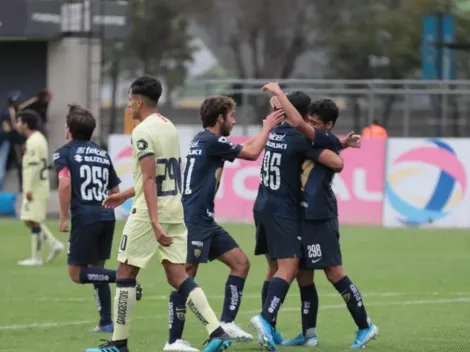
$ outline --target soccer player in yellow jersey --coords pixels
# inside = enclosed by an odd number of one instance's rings
[[[47,263],[53,259],[64,249],[64,245],[55,238],[49,229],[43,222],[46,216],[47,203],[50,193],[49,177],[48,154],[48,145],[47,141],[42,133],[38,131],[39,121],[39,117],[37,113],[31,110],[25,110],[20,113],[17,119],[17,128],[19,132],[27,138],[25,151],[22,162],[23,178],[22,182],[23,194],[23,200],[21,214],[21,218],[32,232],[31,243],[31,257],[25,260],[18,262],[19,265],[28,266],[35,266],[43,264],[41,252],[42,242],[44,238],[49,246],[49,253]]]
[[[187,232],[184,222],[181,198],[181,179],[179,135],[173,123],[157,112],[157,104],[162,92],[162,87],[160,81],[148,76],[143,76],[134,81],[130,90],[128,107],[134,119],[142,122],[132,131],[133,156],[135,165],[134,174],[134,187],[123,192],[111,195],[103,202],[106,207],[116,207],[130,197],[135,196],[130,215],[124,228],[119,250],[115,300],[114,331],[112,339],[99,347],[85,350],[89,352],[128,352],[128,341],[131,313],[136,301],[136,278],[140,269],[145,267],[153,256],[158,251],[169,283],[183,298],[190,309],[205,327],[209,335],[209,340],[204,352],[220,352],[228,348],[231,344],[229,337],[222,328],[203,291],[187,274],[185,268],[187,253]]]

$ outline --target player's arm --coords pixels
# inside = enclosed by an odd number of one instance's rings
[[[71,175],[68,162],[66,150],[60,148],[53,156],[54,165],[59,181],[58,192],[60,209],[60,217],[61,221],[67,221],[71,200]]]
[[[338,173],[342,171],[344,166],[344,162],[342,158],[336,153],[330,150],[321,148],[313,148],[307,152],[306,157],[314,160],[314,161],[323,165],[335,172]]]
[[[118,194],[120,191],[119,185],[121,181],[116,172],[111,159],[109,157],[110,164],[108,180],[108,194]]]

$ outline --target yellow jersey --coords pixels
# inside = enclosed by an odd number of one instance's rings
[[[159,223],[184,223],[182,202],[181,201],[181,164],[179,136],[173,122],[156,113],[149,116],[137,126],[133,129],[131,142],[133,152],[134,174],[134,182],[135,196],[131,212],[133,219],[145,221],[150,221],[147,205],[143,189],[142,177],[142,173],[139,161],[146,157],[153,157],[156,161],[156,180]]]
[[[50,195],[49,170],[48,155],[48,144],[46,139],[42,133],[38,131],[34,131],[29,137],[26,142],[26,149],[22,161],[22,166],[23,178],[22,185],[24,194],[31,192],[34,198],[41,199],[48,199]]]

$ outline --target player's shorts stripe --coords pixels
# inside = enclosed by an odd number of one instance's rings
[[[154,156],[154,153],[152,152],[150,152],[139,156],[138,159],[139,161],[145,158],[150,156]]]

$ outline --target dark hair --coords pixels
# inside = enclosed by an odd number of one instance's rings
[[[20,118],[22,122],[27,125],[29,129],[33,131],[37,131],[39,129],[39,125],[40,117],[36,111],[28,109],[30,110],[24,110],[19,113],[18,118],[19,120]]]
[[[74,140],[90,140],[96,127],[96,121],[92,114],[87,110],[76,104],[70,104],[68,113],[66,117],[66,124]]]
[[[203,128],[215,126],[218,117],[221,115],[225,117],[229,111],[235,109],[236,105],[235,101],[231,97],[225,96],[217,96],[211,97],[205,99],[201,106],[200,111],[200,117],[202,121]]]
[[[299,91],[295,91],[290,93],[289,94],[288,92],[287,97],[290,102],[302,116],[303,117],[304,117],[308,114],[309,110],[309,106],[311,102],[311,98],[306,94],[303,92]]]
[[[148,75],[144,75],[136,79],[131,85],[130,90],[131,94],[136,95],[140,95],[147,98],[153,105],[157,105],[162,93],[162,85],[160,81]]]
[[[329,99],[321,99],[315,101],[311,103],[308,110],[309,114],[313,115],[317,115],[320,120],[325,123],[332,122],[334,127],[339,114],[339,110],[337,104],[333,100]]]

